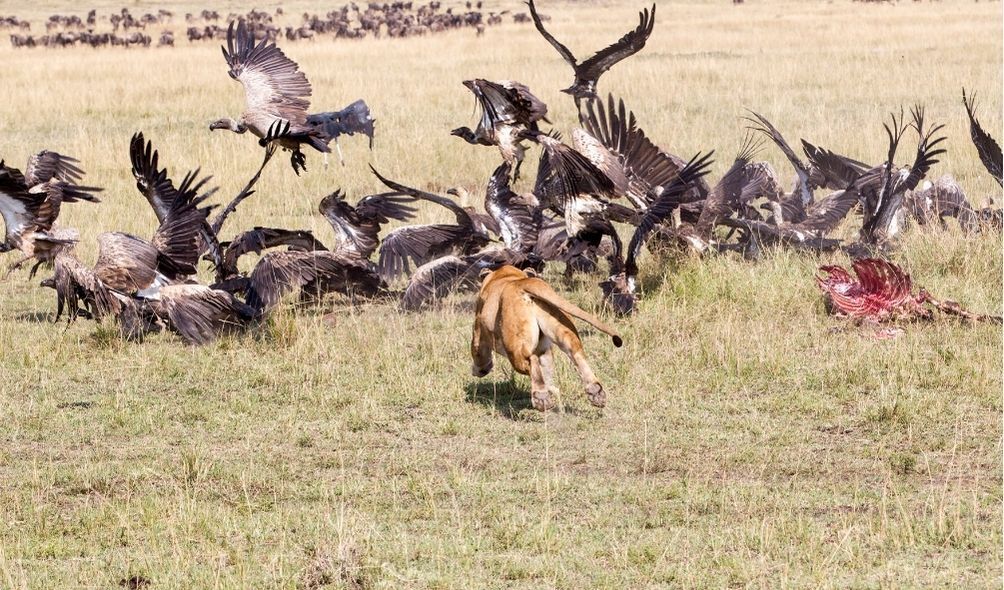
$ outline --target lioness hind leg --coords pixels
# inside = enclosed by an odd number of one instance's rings
[[[561,394],[555,383],[554,370],[554,358],[552,353],[550,341],[545,339],[542,343],[546,344],[546,348],[538,354],[543,379],[549,393],[556,396]]]
[[[529,357],[531,384],[531,402],[534,408],[540,411],[546,411],[552,409],[555,404],[554,400],[550,397],[550,390],[545,379],[540,356],[533,354]]]
[[[606,393],[587,362],[578,334],[564,326],[560,326],[556,331],[554,338],[555,343],[573,362],[584,386],[585,392],[590,403],[597,407],[605,407]]]

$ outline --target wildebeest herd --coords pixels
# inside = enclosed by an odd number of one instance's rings
[[[12,270],[32,261],[31,276],[42,266],[52,266],[55,274],[41,283],[57,292],[57,318],[115,319],[127,339],[139,339],[149,332],[171,330],[193,345],[209,342],[225,331],[257,327],[291,292],[311,301],[336,291],[353,301],[364,298],[397,299],[402,310],[427,310],[451,292],[477,289],[482,272],[506,265],[538,271],[547,264],[562,264],[566,273],[598,274],[604,302],[617,314],[634,313],[638,297],[638,261],[645,248],[707,254],[731,252],[755,259],[768,247],[818,251],[842,250],[861,261],[890,252],[906,222],[928,225],[955,218],[966,233],[1001,229],[1001,209],[973,206],[950,176],[924,181],[943,149],[942,126],[930,123],[922,106],[894,113],[884,125],[889,150],[874,163],[861,162],[802,140],[802,158],[771,121],[752,111],[732,165],[717,183],[706,182],[713,151],[684,158],[663,151],[646,134],[622,99],[598,97],[597,82],[610,67],[643,49],[654,28],[656,7],[642,11],[636,28],[586,60],[578,60],[545,27],[532,0],[527,5],[536,28],[574,69],[574,83],[564,91],[573,97],[580,123],[566,144],[558,130],[545,130],[549,107],[518,81],[465,80],[481,109],[476,128],[458,127],[452,133],[470,144],[499,149],[502,161],[487,180],[483,212],[449,197],[416,189],[372,171],[387,190],[350,202],[339,189],[320,200],[318,209],[334,230],[335,242],[325,244],[308,230],[257,227],[228,234],[227,217],[252,194],[258,178],[278,150],[286,150],[297,174],[307,168],[306,148],[325,154],[341,134],[374,134],[373,118],[362,100],[336,112],[309,113],[311,85],[297,65],[245,18],[228,24],[224,53],[231,77],[245,89],[248,107],[240,117],[215,120],[209,128],[254,134],[265,151],[262,164],[243,190],[216,214],[208,201],[215,192],[198,170],[172,181],[151,141],[138,132],[131,141],[130,154],[137,189],[152,207],[160,226],[149,239],[120,232],[100,234],[97,261],[88,264],[76,257],[77,232],[55,224],[62,205],[97,200],[101,189],[81,183],[84,173],[76,159],[47,150],[31,157],[24,172],[0,162],[0,208],[7,228],[2,250],[22,253]],[[835,308],[850,313],[888,301],[902,305],[911,288],[894,270],[868,262],[859,284],[846,273],[820,285],[839,296]],[[999,184],[1003,181],[1001,149],[979,124],[974,97],[962,94],[978,156]],[[444,206],[457,222],[405,226],[383,233],[388,223],[413,219],[418,201]],[[782,151],[796,175],[789,192],[771,166],[754,157],[767,140]],[[539,163],[532,191],[518,194],[512,188],[528,149],[539,148]],[[850,243],[833,236],[834,231],[854,212],[860,213],[860,229]],[[917,143],[910,165],[896,164],[900,146],[911,135]],[[195,276],[203,259],[212,264],[212,284],[200,284]],[[261,255],[249,272],[241,271],[240,260],[250,252]],[[403,290],[393,286],[407,276]],[[446,192],[463,197],[463,188]]]
[[[407,2],[381,3],[371,2],[364,6],[353,2],[323,14],[302,13],[298,24],[281,26],[277,20],[286,15],[280,7],[273,13],[253,9],[244,15],[231,13],[223,17],[215,10],[205,9],[198,13],[185,13],[183,35],[190,42],[221,40],[227,39],[227,27],[219,24],[244,20],[258,40],[309,40],[324,36],[340,39],[420,36],[464,28],[473,29],[478,36],[484,34],[486,27],[501,24],[510,12],[481,12],[481,2],[468,2],[461,8],[443,8],[440,1],[434,0],[426,4]],[[30,23],[15,16],[0,16],[0,28],[18,30],[9,37],[14,48],[87,46],[158,47],[175,45],[174,13],[166,10],[134,16],[126,7],[117,12],[102,17],[92,8],[85,18],[73,15],[51,15],[45,23],[46,35],[32,36]],[[513,23],[527,23],[531,20],[525,13],[512,14]]]

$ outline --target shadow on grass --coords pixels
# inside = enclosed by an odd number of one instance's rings
[[[47,323],[52,323],[52,315],[48,312],[32,311],[34,312],[22,312],[14,315],[14,319],[19,322],[40,324]]]
[[[529,391],[517,386],[513,379],[503,381],[473,381],[465,386],[465,399],[470,403],[476,403],[488,407],[492,407],[501,415],[512,420],[521,420],[520,411],[532,408]]]

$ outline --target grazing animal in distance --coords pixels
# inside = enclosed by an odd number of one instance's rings
[[[552,397],[560,393],[555,384],[552,346],[556,346],[570,357],[579,375],[590,403],[597,407],[605,407],[606,392],[587,362],[581,342],[572,318],[583,320],[612,337],[615,346],[620,347],[623,342],[619,334],[599,319],[564,299],[534,273],[529,273],[512,266],[504,266],[494,271],[485,271],[477,300],[471,341],[472,373],[475,377],[485,377],[493,368],[492,351],[506,355],[514,370],[531,377],[531,403],[536,410],[545,411],[554,407],[556,400]]]
[[[617,63],[641,50],[645,45],[654,28],[656,6],[654,3],[651,10],[645,9],[639,13],[639,24],[637,28],[629,32],[616,42],[601,50],[585,61],[579,62],[567,47],[558,41],[544,27],[533,0],[529,0],[528,4],[535,26],[540,33],[559,53],[566,62],[573,68],[575,77],[573,85],[561,91],[574,97],[576,107],[581,108],[582,99],[593,100],[597,98],[596,87],[599,77]]]

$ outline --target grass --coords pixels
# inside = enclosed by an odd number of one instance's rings
[[[95,323],[51,324],[55,298],[20,272],[0,284],[0,482],[0,586],[12,588],[115,587],[123,582],[158,588],[595,588],[693,587],[812,588],[999,587],[1001,580],[1001,334],[998,328],[944,321],[905,325],[905,334],[890,342],[826,316],[812,278],[818,265],[847,259],[774,252],[756,264],[729,257],[643,260],[644,299],[637,316],[616,322],[626,337],[622,350],[587,330],[589,359],[611,393],[605,411],[588,406],[567,363],[560,363],[561,409],[544,415],[529,409],[527,380],[500,368],[483,381],[468,377],[470,302],[458,296],[442,311],[402,316],[389,304],[288,306],[259,332],[192,349],[167,334],[130,345]],[[606,74],[600,88],[622,94],[654,141],[681,155],[717,148],[714,176],[724,171],[741,139],[743,107],[759,110],[784,132],[874,162],[886,152],[880,123],[888,111],[917,102],[927,105],[929,119],[947,122],[948,152],[932,174],[953,173],[976,203],[999,192],[974,155],[960,98],[961,84],[980,92],[983,125],[1001,139],[1001,5],[997,3],[903,3],[879,6],[837,3],[662,3],[654,36],[645,51]],[[239,112],[242,98],[214,43],[168,50],[0,50],[7,65],[0,154],[17,166],[35,149],[50,148],[81,157],[90,182],[107,187],[101,205],[67,205],[62,222],[82,232],[81,257],[93,261],[95,235],[112,229],[152,235],[156,219],[132,186],[126,146],[133,131],[144,130],[176,177],[197,166],[214,175],[223,195],[234,195],[256,166],[261,153],[250,139],[206,130],[210,119]],[[498,159],[492,150],[468,147],[447,132],[471,121],[471,99],[459,82],[468,77],[518,78],[549,102],[558,129],[573,124],[572,102],[560,93],[571,73],[531,27],[508,24],[478,39],[469,31],[411,40],[283,44],[310,76],[318,110],[366,97],[379,121],[376,147],[370,155],[361,139],[344,142],[349,165],[324,170],[312,155],[307,175],[297,179],[283,161],[267,169],[257,194],[231,219],[231,230],[257,224],[313,229],[324,242],[333,238],[314,208],[322,196],[339,186],[360,197],[379,188],[365,166],[370,161],[390,177],[437,190],[460,184],[479,191]],[[896,256],[921,286],[977,310],[1001,310],[1001,237],[966,238],[955,230],[907,233]],[[619,36],[633,23],[639,4],[543,3],[555,34],[581,55]],[[594,278],[563,284],[553,270],[547,276],[587,309],[599,303]],[[40,17],[68,6],[62,0],[37,3],[20,15]],[[763,155],[788,177],[781,154],[767,149]],[[324,10],[295,2],[286,13]],[[421,219],[447,219],[428,209]]]

